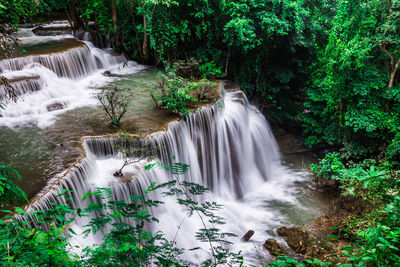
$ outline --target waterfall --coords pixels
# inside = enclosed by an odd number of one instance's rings
[[[4,86],[0,84],[0,100],[6,104],[5,109],[1,111],[2,118],[0,124],[11,127],[24,123],[33,122],[43,128],[52,124],[58,115],[63,112],[84,106],[96,105],[97,101],[93,95],[97,92],[93,89],[102,87],[114,80],[116,75],[122,75],[134,73],[145,68],[132,61],[127,61],[124,56],[112,54],[111,50],[98,49],[89,41],[82,42],[74,39],[72,35],[44,36],[35,35],[32,28],[22,28],[17,34],[23,45],[27,45],[30,55],[0,60],[0,74],[9,80],[20,100],[15,103],[4,99],[5,93]],[[114,75],[102,75],[105,70]],[[51,28],[52,24],[45,26]],[[39,52],[34,50],[39,47]],[[54,24],[56,27],[61,24]]]
[[[82,43],[81,47],[73,48],[60,53],[45,55],[37,55],[7,59],[0,61],[0,72],[21,70],[26,66],[30,64],[37,63],[42,65],[57,74],[58,77],[66,77],[76,79],[87,76],[99,69],[112,65],[125,62],[122,56],[118,57],[104,54],[105,53],[99,53],[95,50],[91,50],[88,45]]]
[[[45,86],[45,82],[42,78],[41,80],[39,76],[35,76],[31,77],[24,77],[20,79],[13,80],[9,80],[10,83],[13,89],[13,92],[18,96],[35,92],[39,91]],[[10,99],[5,95],[7,95],[5,86],[4,84],[0,84],[0,101],[5,103],[9,103]]]
[[[255,107],[251,105],[242,91],[222,91],[221,101],[211,106],[201,108],[182,120],[170,123],[167,130],[151,134],[143,139],[137,139],[137,145],[148,145],[158,152],[153,162],[161,162],[170,165],[174,162],[189,164],[189,170],[180,179],[207,187],[211,190],[195,200],[215,201],[225,207],[218,214],[226,220],[223,231],[235,233],[239,236],[233,239],[232,251],[242,250],[251,263],[259,265],[269,254],[264,251],[258,252],[267,238],[274,237],[274,229],[291,221],[283,209],[299,209],[307,213],[310,208],[302,204],[296,197],[299,193],[295,183],[304,179],[304,174],[293,172],[281,165],[279,150],[265,117]],[[0,99],[7,105],[1,112],[0,126],[12,126],[32,122],[43,128],[52,124],[58,115],[65,111],[97,104],[94,94],[101,87],[115,80],[115,76],[135,73],[145,68],[131,61],[127,62],[123,56],[113,55],[111,51],[98,49],[91,43],[89,33],[82,36],[83,42],[72,39],[73,35],[38,36],[29,28],[19,30],[18,35],[24,45],[60,45],[64,48],[48,54],[41,53],[0,60],[0,74],[10,80],[20,101],[15,102],[4,100],[5,90],[4,85],[0,85]],[[143,161],[124,167],[124,179],[112,175],[124,164],[123,155],[114,149],[115,145],[129,145],[116,136],[106,137],[86,137],[82,139],[82,158],[67,170],[49,180],[46,187],[31,200],[27,210],[43,210],[52,208],[54,202],[67,204],[74,208],[84,208],[90,203],[100,203],[104,201],[93,195],[82,201],[85,192],[93,192],[100,187],[113,188],[112,200],[131,201],[130,195],[140,195],[154,182],[161,184],[174,179],[173,175],[164,169],[155,167],[145,172],[144,167],[149,162]],[[151,213],[162,223],[151,225],[153,231],[163,230],[168,240],[173,240],[177,234],[177,247],[189,249],[197,246],[201,249],[185,253],[186,259],[199,262],[210,254],[208,246],[195,240],[195,232],[203,226],[199,219],[184,212],[173,197],[165,197],[160,189],[145,195],[153,200],[162,200],[165,204],[157,208],[151,208]],[[83,238],[79,235],[70,241],[82,249],[88,245],[101,242],[103,235],[109,231],[108,226],[96,235]],[[77,234],[82,233],[89,217],[78,217],[70,226]],[[253,242],[241,243],[239,238],[250,229],[254,230]],[[70,190],[65,196],[59,196],[63,190]],[[109,75],[102,75],[106,70]],[[36,218],[31,218],[33,225]],[[134,223],[126,219],[126,223]],[[95,211],[92,216],[98,216]]]
[[[211,191],[204,197],[211,201],[215,200],[225,206],[223,214],[228,222],[225,229],[241,236],[249,229],[256,230],[262,236],[268,226],[274,227],[285,221],[285,217],[276,210],[265,206],[265,200],[270,200],[297,203],[293,196],[293,182],[300,178],[280,164],[280,157],[277,145],[264,117],[255,107],[249,104],[244,93],[239,90],[225,93],[220,103],[210,107],[205,107],[193,113],[186,119],[170,123],[166,131],[155,133],[140,141],[158,148],[159,156],[156,160],[170,165],[172,161],[190,164],[189,170],[181,179],[206,186]],[[46,209],[56,200],[56,196],[64,189],[72,190],[73,208],[83,208],[89,202],[99,203],[99,199],[91,197],[83,203],[80,200],[85,192],[94,191],[96,187],[112,187],[114,194],[112,199],[130,201],[129,196],[141,194],[153,182],[160,184],[168,181],[173,178],[171,173],[158,167],[145,172],[144,167],[147,163],[143,162],[125,168],[123,172],[133,177],[127,181],[121,181],[112,174],[121,167],[123,162],[121,155],[113,149],[119,138],[86,137],[83,142],[85,158],[59,177],[55,177],[30,205],[30,209]],[[177,226],[186,216],[174,200],[162,196],[161,192],[153,191],[150,196],[153,199],[162,199],[165,203],[165,207],[152,209],[153,215],[164,223],[154,226],[156,230],[162,230],[170,240],[175,236]],[[183,225],[177,243],[179,247],[188,248],[194,247],[196,243],[194,232],[201,227],[200,221],[191,221]],[[83,231],[82,227],[88,222],[88,218],[78,218],[72,228],[78,233]],[[207,253],[207,246],[202,246],[203,250],[191,254],[188,259],[203,258]],[[84,240],[70,240],[82,246],[89,244],[86,237]],[[103,232],[92,238],[91,242],[99,242],[107,227]],[[248,251],[254,251],[254,247],[247,247]],[[260,236],[262,243],[267,238]],[[242,249],[247,246],[242,244]]]

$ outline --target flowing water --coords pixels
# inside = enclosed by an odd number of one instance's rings
[[[111,50],[101,50],[96,48],[89,42],[84,42],[74,39],[72,35],[42,36],[33,35],[32,28],[22,28],[17,34],[22,43],[12,59],[0,60],[1,75],[7,76],[20,99],[15,103],[4,97],[5,93],[4,86],[0,84],[0,101],[6,104],[5,109],[0,111],[3,116],[0,120],[0,140],[1,146],[0,161],[16,167],[23,179],[19,184],[26,193],[31,198],[42,189],[50,178],[59,175],[79,159],[82,153],[81,137],[106,134],[114,132],[108,127],[108,119],[98,105],[95,95],[102,86],[117,86],[134,91],[134,99],[127,115],[122,119],[122,125],[125,130],[142,135],[159,130],[171,116],[165,112],[154,110],[153,102],[147,90],[154,82],[157,71],[130,61],[125,64],[112,62],[125,62],[124,58],[119,55],[115,56]],[[62,77],[63,69],[72,69],[90,74],[73,77]],[[68,56],[83,49],[82,59]],[[83,64],[79,67],[74,67],[75,59]],[[103,71],[111,71],[111,76],[104,76]],[[26,50],[26,56],[21,56],[22,50]],[[45,65],[53,60],[54,64]],[[59,69],[61,74],[56,74]]]
[[[112,175],[123,163],[122,156],[113,149],[116,138],[94,137],[83,138],[83,150],[77,148],[78,141],[71,136],[97,135],[105,133],[97,119],[99,112],[94,110],[95,100],[92,94],[95,89],[111,82],[120,86],[136,84],[135,90],[139,99],[125,124],[129,131],[142,128],[145,123],[156,126],[146,126],[141,136],[154,132],[142,140],[159,149],[158,161],[168,164],[179,162],[187,164],[191,167],[180,179],[206,186],[211,190],[203,198],[223,205],[223,210],[218,214],[226,220],[223,230],[237,234],[231,249],[243,252],[247,262],[259,265],[267,263],[271,258],[261,245],[271,236],[282,242],[275,230],[282,225],[303,225],[309,223],[321,212],[322,202],[317,195],[310,193],[308,172],[286,168],[283,164],[277,144],[263,115],[247,101],[246,96],[239,90],[223,92],[220,103],[194,112],[187,119],[170,123],[166,131],[155,132],[160,128],[160,121],[166,122],[172,119],[162,113],[151,117],[151,101],[140,88],[148,83],[135,77],[142,75],[154,76],[154,72],[139,72],[143,67],[131,62],[123,69],[124,58],[93,47],[89,41],[76,45],[79,41],[72,39],[75,44],[70,49],[52,50],[50,55],[36,54],[0,61],[1,73],[16,82],[22,101],[16,103],[8,102],[1,121],[6,141],[4,150],[14,151],[13,157],[22,158],[33,166],[30,177],[40,177],[47,184],[31,202],[30,209],[46,209],[63,189],[73,190],[73,206],[77,208],[86,206],[80,200],[84,192],[95,191],[96,187],[111,187],[114,192],[113,199],[129,201],[129,195],[140,194],[153,182],[160,184],[174,178],[170,173],[157,167],[145,172],[145,161],[124,168],[126,177],[122,180]],[[187,215],[172,197],[162,197],[161,190],[150,193],[151,199],[162,199],[165,203],[162,207],[152,209],[153,215],[161,221],[153,226],[153,230],[162,230],[170,241],[176,236],[177,246],[187,249],[197,247],[202,249],[184,254],[187,259],[195,263],[210,255],[208,245],[195,240],[195,232],[202,227],[199,217]],[[40,37],[33,35],[29,28],[20,33],[22,41],[31,44],[67,42],[71,36],[48,36]],[[80,240],[76,238],[70,242],[82,246],[100,241],[101,234]],[[72,226],[77,233],[82,232],[87,219],[79,219]],[[241,242],[240,238],[250,229],[256,231],[250,242]],[[76,145],[61,144],[54,141],[69,135]],[[48,163],[53,156],[55,160],[53,168],[40,169],[44,161]],[[101,74],[106,68],[119,77],[106,77]],[[84,154],[83,158],[73,166],[77,154]],[[82,122],[75,131],[73,122],[78,119]],[[85,202],[97,202],[101,200],[91,197]],[[61,108],[56,110],[49,109],[50,104]],[[68,158],[67,154],[73,154],[73,162]],[[65,172],[60,171],[67,166],[72,166]],[[36,84],[24,86],[22,82]],[[83,125],[89,125],[90,130],[85,129]],[[48,140],[53,140],[52,144],[48,147]],[[74,152],[65,151],[74,147]]]

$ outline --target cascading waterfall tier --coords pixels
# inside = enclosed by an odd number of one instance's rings
[[[232,232],[238,235],[232,250],[243,250],[245,255],[255,259],[262,258],[255,249],[255,243],[259,248],[268,237],[275,237],[272,230],[290,221],[281,209],[295,207],[306,213],[310,208],[298,201],[296,197],[299,193],[294,184],[305,177],[282,166],[277,145],[264,117],[254,106],[250,105],[243,92],[238,90],[225,92],[218,104],[197,110],[185,119],[171,123],[166,131],[154,133],[143,139],[137,139],[136,144],[150,146],[158,151],[158,158],[153,160],[170,165],[175,161],[187,164],[191,167],[180,179],[208,187],[210,192],[196,200],[216,201],[225,207],[220,214],[227,222],[222,231]],[[0,122],[10,127],[36,119],[40,127],[50,125],[56,114],[60,114],[59,107],[64,110],[95,104],[92,88],[100,88],[121,74],[131,74],[145,68],[135,63],[121,64],[125,59],[121,56],[111,55],[109,50],[95,49],[86,33],[79,46],[56,53],[9,59],[0,61],[0,74],[10,80],[21,100],[16,103],[6,100],[6,109],[1,111],[3,117]],[[175,178],[172,174],[162,168],[154,168],[148,171],[144,171],[145,161],[125,167],[123,180],[113,175],[123,164],[123,155],[114,150],[115,144],[126,145],[117,137],[87,137],[82,139],[83,152],[82,159],[65,172],[49,180],[47,185],[30,203],[28,210],[41,210],[53,208],[53,202],[66,203],[71,195],[73,200],[67,204],[74,208],[84,208],[89,203],[100,203],[104,201],[91,194],[83,203],[82,196],[89,191],[94,191],[99,187],[113,188],[112,200],[131,201],[130,195],[140,195],[154,182],[161,184]],[[151,208],[151,213],[162,222],[151,226],[154,231],[162,230],[168,240],[175,240],[178,247],[185,248],[202,247],[187,256],[188,260],[200,262],[208,255],[208,247],[197,242],[194,232],[203,227],[198,219],[185,213],[173,197],[166,197],[158,189],[145,196],[155,200],[163,200],[165,204],[158,208]],[[36,36],[31,29],[22,29],[18,34],[22,41],[33,45],[71,38],[73,36]],[[110,229],[105,227],[101,233],[80,240],[79,235],[70,241],[81,248],[100,241]],[[75,220],[71,227],[77,234],[82,233],[89,219],[83,216]],[[239,238],[250,229],[256,232],[250,243],[239,243]],[[64,189],[69,190],[66,196],[58,196]],[[0,98],[4,96],[4,89],[0,84]],[[112,75],[103,75],[106,70]],[[135,223],[126,219],[126,223]],[[177,225],[180,230],[177,236]]]
[[[30,55],[0,60],[0,74],[10,81],[15,93],[19,96],[19,101],[15,102],[5,98],[5,87],[0,84],[0,100],[6,104],[1,113],[2,117],[0,124],[11,127],[21,124],[35,122],[39,127],[44,128],[52,124],[56,119],[57,115],[68,110],[97,104],[94,88],[100,88],[113,81],[117,75],[133,74],[145,68],[132,61],[127,61],[124,56],[112,54],[112,50],[103,50],[96,48],[90,41],[80,42],[71,35],[51,36],[37,36],[28,28],[22,28],[17,34],[22,43],[22,48],[27,49]],[[104,71],[108,71],[108,75],[103,75]],[[51,27],[52,23],[46,26]]]
[[[280,164],[280,158],[278,148],[264,116],[254,107],[249,104],[244,93],[239,90],[225,93],[219,104],[209,107],[205,107],[193,113],[186,119],[170,123],[168,130],[152,134],[139,142],[158,148],[159,155],[157,160],[169,165],[174,162],[182,162],[190,165],[189,171],[180,179],[203,185],[211,189],[205,198],[224,204],[226,208],[225,215],[228,222],[226,230],[241,235],[250,228],[263,233],[267,224],[277,225],[285,220],[280,212],[268,210],[259,198],[268,198],[278,201],[297,202],[290,196],[291,192],[288,185],[293,182],[293,175]],[[75,208],[83,208],[89,203],[99,203],[103,201],[91,195],[83,204],[80,200],[85,192],[94,191],[96,187],[111,187],[114,193],[113,200],[130,201],[130,195],[139,195],[154,182],[160,184],[173,179],[173,175],[164,169],[156,168],[144,172],[145,162],[126,167],[123,172],[130,178],[122,181],[112,174],[124,164],[120,154],[114,150],[114,145],[121,141],[117,138],[88,137],[83,140],[84,150],[86,154],[85,158],[61,176],[53,179],[31,204],[30,209],[48,209],[57,198],[56,197],[63,189],[72,190],[71,194],[73,201],[71,205]],[[176,232],[176,228],[186,216],[175,200],[163,197],[162,192],[154,191],[147,197],[164,201],[166,206],[150,210],[164,225],[154,225],[154,230],[162,230],[172,241]],[[179,247],[192,248],[196,242],[194,232],[202,227],[199,221],[191,222],[181,226],[182,236],[176,240]],[[82,226],[88,223],[87,218],[78,218],[73,227],[75,232],[83,232]],[[204,250],[197,252],[189,257],[204,257],[207,253],[207,246],[202,246]],[[102,235],[110,229],[106,229],[93,238],[92,243],[100,242]],[[70,240],[82,246],[89,242],[86,237],[82,242]],[[280,191],[266,190],[271,185]],[[251,215],[247,213],[256,209],[253,205],[257,206],[257,212]],[[247,220],[253,216],[258,217],[252,223]],[[62,196],[58,201],[62,203],[64,200]],[[248,202],[254,195],[255,199]]]
[[[255,185],[264,182],[271,174],[271,165],[279,162],[279,152],[273,136],[266,121],[256,108],[248,104],[246,97],[241,91],[227,92],[221,102],[223,107],[216,104],[211,107],[205,107],[193,113],[186,119],[170,123],[167,131],[159,132],[152,134],[140,142],[159,148],[159,161],[170,165],[173,161],[185,163],[190,165],[190,170],[186,175],[191,182],[198,183],[208,187],[216,194],[228,199],[239,199]],[[88,137],[83,139],[83,144],[86,155],[85,159],[70,170],[61,179],[57,178],[49,183],[49,187],[44,189],[39,198],[33,205],[40,209],[45,207],[54,200],[54,195],[58,195],[62,189],[73,190],[78,196],[93,189],[97,182],[95,167],[96,161],[111,159],[121,162],[121,155],[114,150],[114,146],[119,142],[119,138]],[[127,183],[119,183],[117,179],[111,175],[104,185],[116,183],[120,185],[132,183],[142,183],[141,178]],[[150,171],[140,173],[142,177],[151,177],[154,173]],[[118,163],[110,168],[118,169]],[[164,176],[170,177],[167,171]],[[251,178],[251,182],[247,181]]]
[[[31,77],[22,77],[18,79],[13,79],[8,81],[12,87],[13,88],[9,88],[9,90],[13,90],[13,93],[17,96],[19,96],[39,91],[46,85],[44,80],[39,78],[41,77],[39,76],[35,76]],[[2,84],[0,84],[0,101],[5,103],[9,103],[11,101],[10,100],[7,93],[6,85]]]
[[[122,56],[118,57],[100,53],[94,53],[87,44],[81,43],[80,47],[70,49],[64,52],[45,55],[37,55],[22,57],[0,60],[0,72],[5,73],[8,71],[15,71],[24,69],[27,65],[37,63],[53,71],[59,77],[67,77],[73,79],[85,77],[99,69],[112,65],[124,62],[124,58]]]

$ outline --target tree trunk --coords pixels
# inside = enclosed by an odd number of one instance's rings
[[[144,30],[142,50],[143,54],[143,58],[145,62],[147,61],[148,57],[148,50],[149,50],[148,46],[148,42],[147,25],[147,20],[145,15],[143,15],[143,28]]]
[[[385,111],[388,112],[390,108],[390,96],[392,88],[394,84],[394,81],[396,73],[400,65],[400,57],[395,63],[393,55],[389,53],[390,52],[386,49],[386,45],[384,44],[382,44],[378,46],[380,46],[381,50],[389,56],[391,64],[390,77],[390,81],[389,79],[387,94],[388,98],[385,105]]]
[[[141,46],[140,45],[139,37],[136,24],[134,17],[133,15],[132,19],[133,17],[133,20],[135,32],[137,46],[139,53],[139,58],[142,59],[143,59],[143,55]]]
[[[112,23],[114,39],[114,45],[116,49],[119,49],[119,34],[117,30],[117,8],[116,1],[118,0],[111,0],[112,18]]]
[[[229,47],[227,53],[226,63],[225,66],[224,77],[227,77],[228,73],[229,62],[231,50],[231,47]]]
[[[112,23],[114,34],[116,34],[117,30],[117,13],[116,0],[111,0],[112,16]]]
[[[78,13],[78,7],[77,0],[70,0],[70,4],[71,20],[73,25],[71,25],[73,30],[76,30],[83,27],[83,25]]]
[[[400,64],[400,58],[399,58],[394,66],[393,64],[392,66],[392,70],[390,74],[390,78],[388,86],[388,90],[387,95],[388,93],[388,98],[390,97],[391,91],[394,84],[394,81],[396,73]],[[385,111],[388,112],[390,108],[390,99],[387,99],[385,107]]]

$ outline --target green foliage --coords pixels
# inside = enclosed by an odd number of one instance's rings
[[[387,166],[379,164],[375,160],[367,159],[360,163],[356,164],[351,162],[344,164],[344,160],[340,158],[340,153],[332,153],[326,155],[325,158],[320,161],[319,165],[311,165],[312,169],[320,180],[332,179],[339,183],[343,194],[361,197],[365,200],[384,200],[390,198],[389,194],[393,188],[397,188],[400,186],[397,173],[389,170]]]
[[[396,195],[391,203],[388,204],[385,209],[378,212],[381,217],[377,221],[375,226],[364,229],[358,232],[358,238],[354,245],[355,246],[346,247],[344,253],[352,264],[358,266],[396,266],[400,259],[399,253],[400,241],[400,218],[399,214],[400,208],[400,198]]]
[[[112,31],[112,27],[111,6],[110,1],[96,0],[97,1],[88,0],[79,1],[80,16],[84,21],[88,21],[91,19],[95,19],[98,25],[100,30],[104,34],[109,35]]]
[[[308,1],[274,0],[263,1],[259,0],[211,1],[164,1],[145,0],[135,1],[122,0],[117,2],[117,33],[112,37],[118,39],[122,50],[140,62],[169,65],[173,65],[177,74],[185,78],[200,76],[208,78],[219,78],[225,75],[224,66],[228,77],[239,83],[249,96],[256,98],[268,115],[283,124],[285,120],[294,119],[301,109],[302,90],[309,78],[309,66],[314,54],[315,36],[325,29],[321,26],[324,22],[315,23],[310,20],[312,16],[320,20],[320,15],[311,14],[310,9],[318,10],[323,4],[318,1],[312,5]],[[79,5],[80,13],[86,20],[93,19],[98,23],[101,30],[107,37],[112,31],[111,4],[106,0],[83,1]]]
[[[199,68],[199,72],[201,77],[206,78],[220,78],[223,76],[222,69],[216,65],[217,64],[213,61],[211,61],[200,65]]]
[[[200,101],[204,100],[208,101],[213,100],[214,96],[213,88],[217,87],[217,83],[209,81],[209,80],[203,78],[200,81],[192,82],[190,84],[191,91],[195,98]]]
[[[287,120],[293,118],[301,108],[298,103],[304,83],[308,78],[308,72],[306,68],[312,58],[312,47],[314,42],[309,30],[314,28],[313,22],[309,21],[310,11],[304,1],[277,1],[273,0],[263,1],[251,1],[242,0],[227,2],[225,10],[228,18],[223,28],[223,40],[230,49],[230,69],[233,76],[249,96],[257,99],[270,118],[284,125]]]
[[[158,83],[151,91],[152,96],[158,100],[161,107],[169,110],[182,116],[189,116],[189,105],[198,100],[191,95],[192,88],[193,84],[185,79],[174,74],[165,75],[159,72]]]
[[[62,10],[66,8],[69,8],[69,1],[61,0],[44,0],[50,10]]]
[[[13,25],[26,22],[33,16],[44,12],[49,10],[49,8],[45,1],[41,0],[0,0],[0,24],[7,23]]]
[[[71,253],[71,247],[66,238],[69,232],[68,225],[73,221],[74,211],[66,205],[53,202],[50,208],[46,210],[40,210],[32,212],[25,212],[20,208],[15,208],[16,214],[20,216],[21,220],[17,220],[12,216],[5,216],[0,222],[0,264],[6,266],[78,266],[79,264],[77,255]],[[63,191],[62,195],[69,192]],[[35,218],[33,222],[30,218]],[[12,211],[5,211],[10,213]]]
[[[113,199],[113,191],[109,188],[98,188],[93,192],[85,192],[82,202],[93,196],[102,201],[95,203],[88,203],[86,208],[71,209],[69,202],[78,200],[72,198],[72,191],[63,190],[58,196],[64,198],[65,204],[54,202],[45,210],[27,212],[20,208],[15,208],[15,214],[18,218],[6,215],[4,220],[0,220],[0,265],[12,266],[103,266],[107,265],[118,266],[145,266],[153,264],[159,266],[186,266],[193,263],[184,262],[180,257],[184,251],[175,246],[175,240],[166,240],[162,232],[149,231],[149,226],[154,223],[159,223],[158,219],[151,215],[151,211],[164,203],[158,200],[152,200],[148,197],[153,190],[163,190],[165,196],[175,197],[178,202],[188,214],[196,214],[203,223],[203,227],[194,234],[200,242],[207,242],[210,246],[211,258],[203,262],[204,266],[243,264],[243,259],[240,254],[232,253],[226,245],[232,244],[229,239],[233,234],[221,231],[217,226],[226,223],[217,213],[222,207],[215,202],[201,201],[195,200],[209,190],[201,185],[182,180],[179,176],[186,173],[190,169],[187,164],[175,163],[170,166],[162,163],[158,162],[146,166],[147,170],[157,166],[170,172],[174,175],[175,179],[157,186],[154,182],[140,195],[130,195],[130,201],[117,200]],[[71,252],[72,248],[67,239],[77,234],[69,227],[77,217],[86,217],[90,219],[83,234],[94,234],[110,229],[104,236],[102,243],[89,247],[84,248],[82,258]],[[2,211],[11,214],[13,211]]]
[[[111,225],[111,231],[105,235],[101,244],[84,249],[85,265],[94,266],[104,265],[121,266],[145,266],[151,264],[172,266],[179,265],[177,261],[182,251],[176,248],[164,238],[161,232],[152,233],[147,230],[144,225],[159,221],[148,212],[150,208],[157,206],[163,202],[148,200],[145,196],[153,190],[151,186],[143,195],[131,196],[131,202],[108,200],[111,196],[108,194],[102,198],[107,203],[89,207],[85,212],[99,212],[99,216],[92,218],[88,225],[90,231],[86,231],[87,234],[91,232],[95,233],[102,229],[107,225]],[[125,223],[125,219],[129,219],[135,223]],[[97,195],[103,195],[99,191]]]
[[[378,210],[367,216],[363,215],[355,220],[354,224],[359,225],[347,231],[355,231],[356,239],[354,245],[344,248],[344,254],[348,257],[348,261],[357,266],[395,266],[400,260],[399,254],[400,240],[400,218],[399,214],[400,208],[400,191],[399,172],[390,169],[391,166],[386,164],[379,164],[376,160],[370,159],[366,159],[360,163],[345,162],[341,157],[339,153],[333,153],[325,156],[319,165],[313,165],[312,168],[318,178],[322,180],[333,179],[339,183],[343,195],[353,195],[355,202],[359,201],[369,206],[369,210]]]
[[[276,267],[284,266],[287,267],[297,267],[316,266],[320,266],[322,267],[329,266],[333,265],[329,262],[327,263],[321,261],[317,259],[311,260],[304,260],[304,262],[300,262],[295,259],[285,256],[280,256],[280,257],[269,265],[267,266]]]
[[[16,170],[8,166],[4,165],[0,165],[0,206],[3,206],[5,204],[12,204],[16,203],[21,204],[28,201],[26,194],[13,182],[19,181],[21,178]]]
[[[399,27],[397,17],[399,13],[399,1],[380,1],[370,0],[365,2],[353,1],[338,1],[335,6],[336,14],[332,20],[327,43],[317,48],[317,60],[312,66],[312,78],[309,86],[306,90],[307,98],[304,104],[305,112],[302,116],[304,123],[307,142],[310,146],[321,143],[326,143],[341,148],[348,158],[360,159],[379,154],[384,154],[387,147],[392,144],[388,152],[388,156],[394,159],[398,158],[397,150],[392,140],[399,130],[399,108],[397,95],[398,89],[397,80],[395,75],[397,68],[395,64],[399,57],[400,42],[398,38]]]
[[[199,64],[198,60],[194,58],[191,58],[187,60],[179,60],[175,61],[172,65],[172,69],[176,75],[185,78],[191,78],[198,77],[199,73]]]
[[[203,194],[209,190],[201,185],[185,181],[179,176],[185,174],[189,169],[189,165],[181,163],[174,163],[170,166],[160,162],[157,162],[147,166],[147,170],[156,166],[169,171],[173,174],[175,179],[163,184],[157,186],[155,189],[169,189],[163,193],[166,196],[174,196],[176,199],[178,204],[182,206],[184,211],[190,216],[195,213],[201,221],[203,226],[195,233],[196,239],[202,242],[208,243],[209,245],[212,258],[205,261],[200,265],[207,266],[227,265],[238,264],[243,264],[243,258],[237,253],[230,251],[228,245],[232,244],[228,239],[237,235],[229,232],[223,232],[216,226],[225,224],[224,219],[218,215],[218,211],[223,207],[215,202],[203,201],[199,201],[197,197]]]

